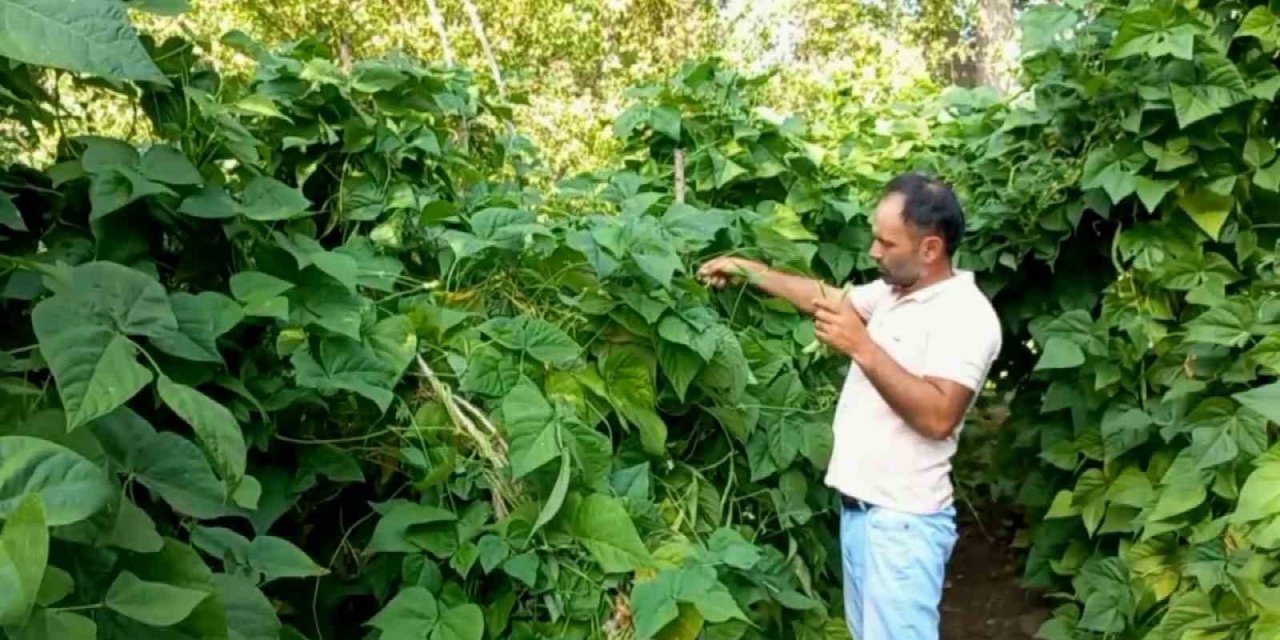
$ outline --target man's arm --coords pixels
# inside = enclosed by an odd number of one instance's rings
[[[844,290],[825,283],[820,280],[781,272],[756,261],[733,257],[723,257],[709,261],[700,268],[698,274],[703,280],[717,287],[723,286],[732,279],[743,278],[767,294],[785,299],[804,313],[811,315],[816,311],[813,302],[816,298],[826,299],[836,304],[843,296]]]
[[[943,440],[950,437],[966,413],[974,394],[971,390],[953,381],[910,373],[900,365],[874,341],[868,340],[850,356],[886,402],[897,413],[916,431],[929,438]]]
[[[863,319],[848,305],[815,299],[815,326],[819,339],[851,357],[890,407],[912,428],[928,438],[942,440],[949,437],[963,418],[974,395],[974,391],[952,380],[929,376],[920,376],[910,373],[899,364],[870,337]]]

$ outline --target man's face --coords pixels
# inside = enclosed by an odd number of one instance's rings
[[[874,238],[869,255],[877,262],[882,279],[889,285],[908,288],[915,284],[922,275],[934,249],[936,237],[926,240],[920,232],[906,223],[902,214],[906,198],[900,193],[891,193],[880,201],[874,214],[873,227]]]

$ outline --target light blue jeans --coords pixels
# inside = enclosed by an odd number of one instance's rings
[[[957,538],[954,506],[931,515],[919,515],[873,506],[866,507],[842,506],[840,531],[844,579],[844,595],[847,624],[855,640],[937,640],[939,636],[940,606],[945,570]]]

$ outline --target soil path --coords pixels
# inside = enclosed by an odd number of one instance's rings
[[[948,567],[948,578],[942,605],[942,640],[1032,640],[1041,623],[1049,616],[1050,606],[1020,585],[1021,565],[1017,550],[1012,548],[1010,532],[1000,524],[1002,519],[994,514],[982,514],[986,533],[970,515],[958,517],[960,536]]]

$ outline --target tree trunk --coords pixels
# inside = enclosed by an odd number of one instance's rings
[[[1012,90],[1014,84],[1013,61],[1006,53],[1006,48],[1016,41],[1017,34],[1012,0],[978,0],[977,5],[978,10],[975,48],[976,52],[976,84],[993,88],[1002,93],[1006,93]]]
[[[500,99],[506,100],[505,88],[497,60],[487,37],[481,17],[474,3],[469,0],[463,0],[464,7],[470,19],[473,28],[489,64],[498,92]]]
[[[430,12],[432,23],[440,40],[446,65],[453,66],[454,62],[454,56],[442,14],[435,0],[426,0]]]

